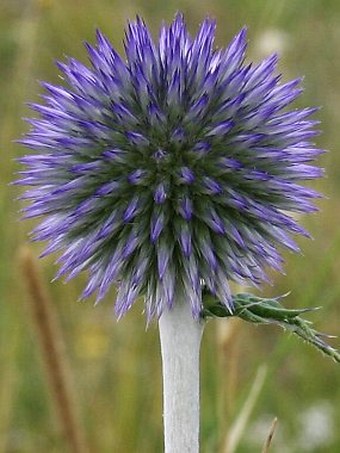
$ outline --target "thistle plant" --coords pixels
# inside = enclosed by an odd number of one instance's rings
[[[199,346],[205,318],[204,293],[214,298],[230,316],[234,313],[235,298],[231,294],[229,281],[256,286],[267,279],[266,271],[271,268],[280,271],[282,267],[281,245],[295,252],[300,251],[292,236],[309,234],[295,220],[294,213],[309,213],[317,210],[312,201],[320,195],[300,182],[322,176],[322,170],[310,163],[322,152],[311,141],[317,133],[314,127],[317,122],[310,118],[316,108],[287,108],[302,92],[299,79],[283,83],[276,72],[277,56],[273,55],[258,64],[245,63],[246,29],[242,29],[224,50],[214,47],[215,22],[207,17],[193,38],[188,32],[183,16],[178,14],[170,25],[162,24],[157,42],[153,39],[148,28],[141,18],[127,25],[125,44],[126,59],[121,58],[105,36],[98,30],[96,46],[86,45],[92,69],[72,58],[58,65],[65,79],[63,87],[43,82],[45,90],[43,103],[30,105],[41,117],[28,120],[33,128],[20,142],[35,152],[19,159],[25,167],[18,184],[34,186],[22,196],[31,202],[25,209],[25,217],[44,217],[33,233],[33,240],[49,241],[42,256],[60,250],[58,277],[66,275],[68,280],[83,271],[88,271],[88,282],[81,298],[86,298],[95,293],[99,302],[113,284],[117,289],[115,312],[119,319],[142,297],[147,320],[159,319],[164,375],[165,448],[167,452],[198,451],[199,390],[198,377]]]

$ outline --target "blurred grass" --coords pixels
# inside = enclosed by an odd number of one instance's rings
[[[269,296],[292,291],[289,302],[297,306],[324,306],[323,310],[313,315],[318,329],[334,334],[339,333],[340,295],[340,155],[337,150],[340,137],[340,62],[338,45],[340,38],[340,3],[336,0],[277,0],[210,0],[209,5],[203,0],[170,0],[166,3],[154,0],[117,1],[113,0],[1,0],[0,5],[0,145],[2,154],[0,204],[0,293],[2,304],[0,319],[0,358],[3,371],[0,375],[0,453],[66,452],[55,421],[26,304],[27,300],[16,256],[19,245],[25,242],[31,224],[17,222],[19,203],[13,201],[18,194],[16,189],[7,185],[17,167],[13,158],[25,152],[13,142],[27,129],[21,117],[29,115],[24,102],[37,99],[40,91],[37,80],[57,81],[57,72],[53,62],[67,54],[85,60],[85,52],[80,42],[86,40],[93,41],[95,28],[100,27],[121,51],[125,20],[141,13],[156,34],[161,19],[171,20],[176,9],[184,10],[192,31],[207,13],[218,18],[217,44],[222,46],[245,24],[249,26],[250,56],[262,57],[261,42],[271,36],[282,46],[281,68],[287,78],[305,75],[305,93],[300,105],[321,105],[322,135],[317,139],[320,147],[331,150],[320,159],[329,176],[314,185],[330,198],[320,202],[321,213],[302,220],[316,241],[300,240],[303,256],[286,255],[286,276],[274,275],[274,287],[263,287],[263,294]],[[272,328],[260,329],[240,323],[232,335],[237,336],[236,359],[232,341],[223,349],[216,340],[216,322],[209,322],[205,334],[202,357],[202,452],[217,452],[225,433],[246,397],[259,364],[268,364],[268,376],[252,417],[253,422],[269,419],[267,431],[275,414],[279,420],[278,431],[272,447],[273,452],[293,452],[337,453],[340,449],[340,407],[340,385],[339,370],[333,362],[322,357],[310,348]],[[112,314],[113,293],[95,310],[90,302],[85,304],[75,303],[85,279],[81,278],[65,286],[60,282],[53,283],[50,288],[60,316],[82,410],[82,417],[94,452],[160,452],[162,447],[161,386],[158,338],[155,324],[146,331],[141,305],[137,305],[121,322],[116,323]],[[303,437],[305,422],[302,418],[307,409],[328,402],[333,432],[322,442],[316,440],[312,445]],[[245,432],[238,453],[260,451],[265,438],[256,440],[251,427]],[[46,281],[51,280],[55,271],[52,258],[41,262]],[[235,390],[221,417],[221,395],[229,398],[225,388]],[[230,373],[228,355],[234,362]],[[40,245],[34,245],[35,252],[39,253]],[[311,429],[321,430],[321,425]]]

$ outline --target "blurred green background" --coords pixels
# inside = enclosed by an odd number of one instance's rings
[[[35,222],[18,222],[20,203],[13,200],[20,194],[18,188],[8,185],[18,167],[14,159],[25,151],[14,142],[27,128],[21,117],[31,115],[24,102],[40,99],[39,79],[57,82],[59,76],[53,62],[68,55],[87,60],[82,41],[94,42],[95,27],[101,28],[121,52],[126,20],[142,14],[155,34],[162,19],[170,21],[177,10],[183,10],[192,33],[207,13],[217,19],[217,45],[222,46],[245,24],[249,27],[249,58],[257,60],[276,50],[281,54],[280,70],[286,79],[304,75],[305,92],[298,104],[323,106],[317,116],[321,119],[323,133],[317,140],[319,146],[330,151],[321,158],[321,165],[326,168],[327,178],[313,185],[328,196],[319,203],[320,213],[301,220],[314,237],[315,241],[299,240],[304,255],[285,254],[287,275],[273,275],[274,287],[263,287],[262,295],[269,296],[292,291],[286,302],[289,306],[324,306],[322,310],[310,316],[319,330],[334,334],[339,334],[340,296],[340,154],[338,149],[340,140],[340,2],[336,0],[169,0],[165,2],[153,0],[0,0],[0,96],[1,190],[0,279],[1,305],[0,326],[1,347],[0,402],[0,452],[68,452],[67,446],[60,432],[46,382],[44,369],[27,303],[28,297],[18,259],[18,249],[27,239],[27,233]],[[260,452],[274,416],[278,417],[278,426],[271,452],[340,452],[340,379],[338,366],[308,346],[272,327],[257,328],[243,323],[208,322],[204,337],[202,355],[202,452],[226,452],[223,446],[230,427],[247,397],[258,368],[265,364],[268,370],[263,386],[236,452]],[[146,331],[140,303],[119,324],[114,320],[112,308],[113,293],[94,310],[92,301],[76,303],[85,280],[84,276],[64,285],[62,281],[49,284],[56,270],[53,257],[41,261],[42,273],[53,298],[62,327],[81,420],[92,452],[162,452],[161,383],[158,335],[156,323]],[[43,246],[33,244],[34,253],[38,254]]]

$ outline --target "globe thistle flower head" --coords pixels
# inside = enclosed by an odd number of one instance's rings
[[[82,296],[86,298],[96,291],[98,300],[103,298],[113,283],[118,289],[115,309],[119,318],[143,295],[148,319],[160,316],[165,307],[172,307],[178,297],[184,297],[191,306],[193,316],[199,317],[202,307],[202,286],[206,288],[232,311],[232,301],[228,281],[257,285],[266,279],[266,268],[281,269],[282,261],[278,246],[299,251],[291,235],[308,233],[293,219],[292,212],[314,212],[313,199],[319,196],[314,190],[300,185],[301,181],[320,177],[323,171],[310,164],[320,152],[310,140],[316,135],[313,122],[309,117],[316,109],[286,109],[301,94],[300,79],[282,83],[275,71],[278,58],[274,55],[255,65],[245,63],[246,30],[242,29],[225,49],[215,49],[214,44],[215,22],[207,17],[193,38],[188,32],[182,15],[178,14],[170,25],[162,24],[158,41],[154,41],[145,23],[139,18],[127,26],[125,44],[126,60],[122,59],[102,33],[98,30],[96,46],[86,44],[92,69],[73,59],[57,64],[64,75],[67,87],[43,83],[46,91],[43,104],[31,104],[41,117],[29,120],[33,128],[21,142],[35,152],[19,159],[26,167],[17,183],[32,186],[23,196],[31,202],[25,209],[26,217],[44,217],[33,233],[34,240],[50,241],[43,255],[61,250],[59,276],[67,274],[70,279],[85,269],[89,273],[88,283]]]

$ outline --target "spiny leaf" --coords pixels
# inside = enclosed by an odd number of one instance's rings
[[[340,355],[338,351],[323,340],[323,338],[334,338],[334,337],[321,333],[312,328],[312,323],[300,317],[302,314],[320,309],[320,307],[313,308],[289,309],[283,307],[280,300],[287,295],[274,298],[263,298],[247,293],[240,293],[232,296],[234,309],[232,315],[227,307],[206,290],[203,290],[203,302],[204,308],[202,314],[203,317],[238,317],[249,322],[259,324],[274,324],[278,325],[284,329],[292,332],[327,355],[333,358],[336,362],[340,363]]]

